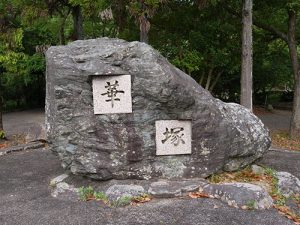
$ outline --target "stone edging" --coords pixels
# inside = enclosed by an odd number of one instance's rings
[[[212,184],[208,183],[205,179],[197,179],[182,180],[178,181],[166,180],[153,181],[149,183],[132,184],[129,180],[127,184],[113,184],[101,192],[108,202],[112,203],[121,202],[127,198],[133,198],[146,195],[156,199],[165,198],[173,198],[190,196],[197,195],[209,198],[215,198],[233,207],[245,209],[270,209],[273,205],[273,200],[266,191],[261,187],[256,185],[245,183],[234,183]],[[63,174],[49,181],[52,188],[51,196],[56,197],[66,197],[70,199],[79,200],[80,188],[76,188],[72,185],[70,185],[64,181],[68,176],[67,174]],[[90,187],[92,191],[94,190]]]
[[[0,156],[6,155],[11,153],[16,152],[28,150],[41,148],[45,147],[45,142],[37,141],[39,142],[32,142],[25,144],[9,147],[4,149],[4,151],[0,151]]]
[[[293,150],[284,149],[280,148],[271,147],[270,146],[269,151],[282,152],[298,153],[300,154],[300,152]]]

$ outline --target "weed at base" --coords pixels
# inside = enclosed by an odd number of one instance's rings
[[[111,207],[120,207],[125,206],[130,204],[135,205],[139,204],[140,203],[144,203],[149,201],[152,199],[146,194],[142,194],[139,196],[133,196],[135,197],[129,196],[124,196],[114,201],[110,201],[106,195],[102,192],[98,192],[94,191],[93,187],[89,186],[90,187],[80,187],[78,193],[79,191],[79,196],[80,200],[85,201],[89,201],[94,200],[103,201],[103,202]]]

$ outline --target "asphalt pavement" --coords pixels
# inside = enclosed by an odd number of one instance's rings
[[[176,199],[154,200],[139,206],[130,206],[119,208],[111,208],[100,202],[92,201],[86,202],[55,198],[50,195],[51,191],[49,184],[50,180],[64,172],[57,157],[47,149],[39,149],[35,150],[25,151],[7,155],[0,157],[0,225],[95,225],[134,225],[292,225],[293,222],[279,214],[277,210],[273,209],[267,210],[246,210],[238,209],[229,206],[216,199]]]
[[[271,112],[258,115],[258,116],[267,127],[272,131],[276,130],[287,131],[289,130],[290,122],[292,114],[292,112],[288,110],[273,110],[271,114]]]
[[[3,114],[3,122],[4,130],[6,134],[7,138],[11,139],[14,135],[24,135],[27,141],[32,141],[38,139],[45,139],[45,113],[44,109],[34,109],[30,110],[16,112],[6,113]]]
[[[293,222],[279,214],[276,209],[264,210],[242,210],[231,207],[215,199],[174,199],[154,200],[140,206],[130,206],[119,208],[111,208],[100,202],[93,201],[85,202],[51,197],[50,180],[64,172],[57,157],[47,149],[28,150],[0,156],[0,225],[88,225],[171,225],[278,225],[292,225]],[[44,138],[44,111],[40,109],[14,113],[4,114],[4,127],[9,137],[21,132],[33,139]],[[300,152],[269,151],[259,163],[277,170],[289,172],[300,178]],[[268,114],[260,116],[264,123],[271,129],[288,129],[289,112],[272,115]],[[82,186],[82,178],[80,183],[73,182],[77,188]],[[86,183],[91,182],[86,179]]]

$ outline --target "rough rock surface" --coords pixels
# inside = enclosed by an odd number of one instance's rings
[[[245,183],[224,183],[222,184],[209,184],[203,187],[201,191],[204,193],[220,199],[225,202],[226,202],[230,205],[237,207],[245,207],[259,209],[267,209],[273,207],[273,201],[269,194],[268,194],[266,190],[259,186],[253,184]]]
[[[207,184],[208,183],[204,180],[198,180],[193,179],[193,180],[172,181],[167,180],[163,180],[151,183],[148,192],[151,196],[158,198],[163,198],[180,197],[189,192],[198,191],[200,187],[201,187]]]
[[[67,174],[62,174],[58,176],[52,179],[51,178],[50,185],[52,187],[53,187],[57,185],[57,184],[62,182],[67,178],[70,176]]]
[[[293,195],[300,194],[300,181],[298,178],[287,172],[276,172],[276,176],[278,180],[278,186],[280,193],[282,193],[285,197],[289,197]]]
[[[253,164],[255,165],[251,165],[251,168],[253,173],[261,175],[265,174],[265,169],[263,167]]]
[[[74,188],[74,186],[64,182],[60,182],[54,187],[53,188],[51,192],[51,196],[57,198],[59,196],[61,199],[64,196],[69,199],[73,199],[74,201],[78,200],[78,188]]]
[[[127,42],[122,40],[102,38],[93,40],[77,41],[65,46],[51,47],[46,53],[47,61],[46,122],[47,139],[52,150],[58,153],[63,163],[63,167],[75,174],[81,174],[98,180],[121,179],[179,178],[205,177],[218,171],[227,171],[236,170],[253,162],[267,151],[270,145],[268,131],[260,120],[246,109],[238,104],[227,104],[211,96],[211,94],[200,86],[190,77],[173,66],[155,50],[146,44],[138,42]],[[92,76],[111,75],[131,74],[132,90],[133,113],[123,114],[93,115]],[[192,120],[192,155],[156,156],[155,133],[155,120],[180,120]]]

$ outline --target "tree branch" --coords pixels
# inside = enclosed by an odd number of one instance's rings
[[[273,34],[286,42],[288,42],[288,37],[286,33],[282,32],[270,25],[264,24],[259,22],[255,20],[254,19],[253,23],[256,27],[260,28]]]
[[[270,33],[285,41],[286,42],[288,42],[288,35],[283,32],[270,25],[262,23],[255,18],[253,18],[253,25],[255,25],[257,27],[269,32]],[[229,6],[227,5],[229,4],[224,4],[223,6],[226,11],[238,18],[242,18],[242,17],[241,13],[237,12]]]

